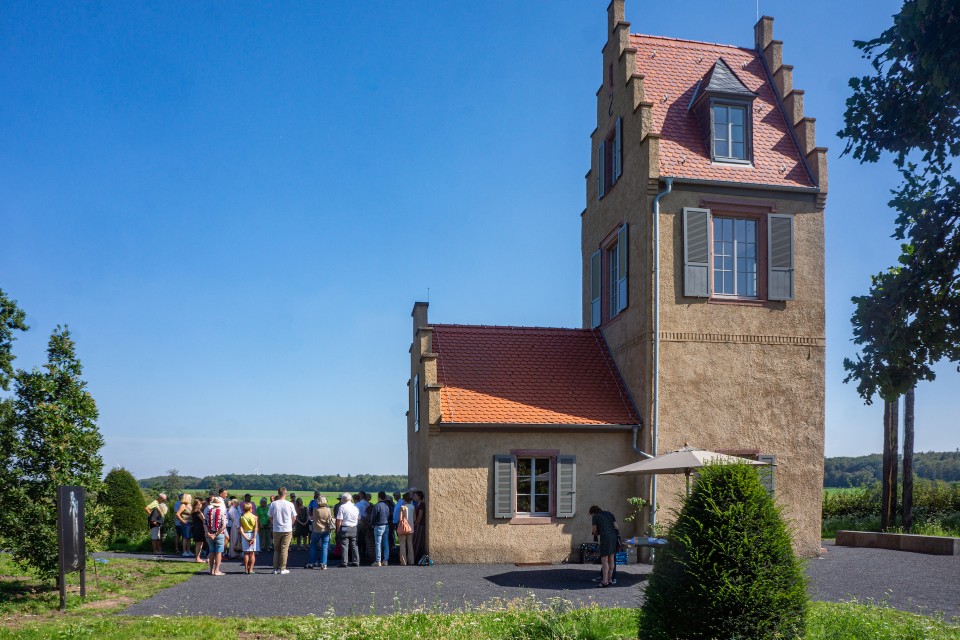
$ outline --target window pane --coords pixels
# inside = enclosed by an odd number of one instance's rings
[[[737,241],[743,243],[746,239],[746,227],[745,220],[735,220],[735,236]]]
[[[737,277],[737,291],[736,291],[738,295],[746,295],[747,285],[747,274],[742,272],[738,272]]]
[[[739,159],[746,159],[744,143],[742,142],[734,142],[732,145],[732,150],[731,157]]]
[[[733,226],[734,220],[729,218],[723,219],[724,232],[725,240],[733,240]]]
[[[755,243],[750,243],[745,246],[744,253],[747,257],[755,258],[756,247]]]
[[[538,458],[535,460],[536,466],[536,474],[539,476],[543,474],[547,474],[543,477],[549,477],[550,470],[551,460],[550,458]]]
[[[713,231],[715,243],[722,240],[722,219],[718,218],[713,218]]]
[[[724,260],[724,270],[731,271],[732,271],[733,267],[733,258],[731,257],[725,257]]]
[[[715,152],[718,157],[729,157],[729,148],[728,144],[726,140],[722,140],[718,138],[715,144]]]
[[[724,291],[728,293],[734,293],[733,284],[733,271],[724,271]]]
[[[714,109],[714,120],[717,125],[723,124],[723,125],[727,124],[728,120],[728,108],[721,106],[715,106]]]
[[[723,271],[715,271],[714,276],[714,293],[725,293],[723,290]]]
[[[517,476],[531,476],[531,458],[517,458]]]
[[[736,143],[737,142],[741,143],[744,142],[744,127],[736,125],[731,125],[731,140]]]
[[[540,513],[549,513],[549,496],[544,495],[542,496],[538,495],[535,500],[535,512]]]
[[[529,495],[523,496],[517,495],[517,512],[524,513],[529,513],[531,510],[531,499]]]
[[[529,477],[523,478],[517,477],[517,493],[529,495],[531,492],[531,481]]]
[[[743,124],[744,124],[745,112],[744,108],[740,107],[730,107],[729,112],[730,122],[735,126],[739,126],[742,128]]]
[[[747,232],[747,238],[749,242],[757,242],[756,233],[757,224],[755,220],[745,220]]]
[[[747,284],[744,295],[749,296],[757,296],[756,285],[756,276],[755,271],[751,273],[747,274]]]
[[[550,484],[549,480],[537,480],[535,486],[535,493],[538,495],[549,495],[550,489]]]

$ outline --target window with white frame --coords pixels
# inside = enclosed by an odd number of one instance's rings
[[[746,219],[716,216],[712,218],[713,226],[713,293],[720,296],[758,297],[758,223],[757,219]]]
[[[541,515],[550,515],[551,511],[552,477],[551,458],[545,457],[518,457],[516,461],[516,513],[520,514]]]
[[[749,161],[747,136],[748,134],[746,121],[747,115],[746,106],[738,105],[714,104],[713,109],[713,145],[714,159],[721,161]]]

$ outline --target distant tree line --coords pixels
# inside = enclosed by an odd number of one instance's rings
[[[180,475],[175,470],[171,470],[177,481],[171,483],[171,474],[140,479],[138,484],[145,489],[162,488],[168,490],[175,485],[179,488],[214,490],[219,488],[253,490],[275,490],[282,485],[293,491],[314,491],[331,492],[364,490],[369,491],[401,491],[408,488],[408,480],[406,475],[377,475],[365,474],[341,476],[335,475],[310,476],[287,474],[225,474],[200,477]]]
[[[825,459],[824,487],[859,487],[882,479],[882,454],[877,454],[855,457],[834,457]],[[960,450],[952,452],[932,452],[918,453],[914,455],[913,471],[916,477],[929,480],[940,480],[950,482],[960,481]]]

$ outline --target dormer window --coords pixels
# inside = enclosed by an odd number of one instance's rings
[[[713,155],[715,161],[749,161],[747,151],[748,146],[746,121],[747,117],[747,107],[743,105],[713,104]]]
[[[716,62],[696,86],[689,108],[696,118],[711,160],[718,163],[749,164],[752,160],[751,119],[753,101],[758,95],[746,86],[721,57]]]

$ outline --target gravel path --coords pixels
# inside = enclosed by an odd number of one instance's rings
[[[598,590],[593,579],[599,574],[597,565],[570,565],[523,567],[512,565],[438,565],[431,567],[330,568],[325,571],[303,569],[305,553],[292,553],[290,575],[272,575],[270,554],[264,554],[257,575],[244,575],[240,563],[224,562],[225,577],[213,577],[203,573],[126,609],[125,615],[218,615],[251,616],[385,614],[400,611],[451,611],[476,608],[497,599],[512,600],[534,596],[542,602],[558,596],[579,606],[636,607],[651,567],[647,565],[621,566],[617,586]],[[948,617],[960,616],[960,558],[881,550],[845,548],[825,543],[828,553],[807,563],[812,598],[825,601],[862,600],[886,601],[890,606],[906,611],[941,612]]]

